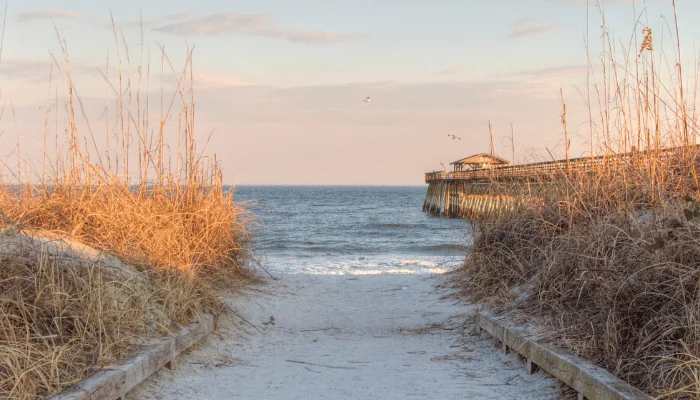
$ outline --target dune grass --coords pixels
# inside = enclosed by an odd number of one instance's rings
[[[255,281],[248,262],[252,259],[248,229],[249,215],[234,199],[234,191],[225,188],[219,162],[196,146],[192,54],[189,50],[183,68],[178,74],[164,51],[161,55],[161,72],[170,69],[175,88],[167,94],[161,82],[160,110],[153,112],[154,96],[147,90],[151,65],[145,58],[137,69],[130,69],[128,52],[116,30],[118,67],[103,70],[106,88],[115,96],[108,102],[104,141],[96,138],[96,131],[85,123],[89,118],[70,72],[70,59],[62,39],[63,59],[53,56],[52,77],[60,75],[66,86],[65,140],[56,140],[55,148],[45,145],[42,167],[35,171],[32,163],[19,159],[16,168],[9,168],[10,160],[3,160],[3,173],[14,178],[0,188],[0,369],[0,398],[35,399],[64,389],[104,365],[124,357],[142,339],[166,334],[203,313],[221,314],[226,309],[220,293]],[[88,253],[101,255],[97,258],[58,250],[49,241],[88,245]],[[111,256],[121,261],[117,267],[104,260]],[[53,133],[47,130],[44,134],[44,144]]]
[[[474,247],[455,277],[464,294],[487,308],[535,322],[549,332],[550,338],[659,398],[700,399],[700,186],[698,182],[700,151],[696,145],[699,123],[698,113],[694,109],[696,88],[683,79],[679,46],[676,37],[671,60],[654,44],[650,28],[641,26],[640,44],[620,55],[604,31],[603,83],[588,87],[592,148],[597,147],[613,161],[585,172],[572,172],[565,178],[552,181],[545,176],[531,185],[541,185],[544,189],[516,213],[506,213],[494,219],[479,221],[475,229]],[[663,74],[658,67],[662,62],[673,67]]]

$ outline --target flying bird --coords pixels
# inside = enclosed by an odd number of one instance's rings
[[[369,96],[365,98],[364,101],[364,102],[369,103],[371,102],[371,98]]]
[[[461,137],[454,134],[448,134],[447,136],[452,138],[453,140],[456,139],[461,140]]]

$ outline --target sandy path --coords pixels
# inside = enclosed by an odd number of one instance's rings
[[[418,275],[339,276],[316,275],[282,275],[280,279],[262,287],[262,291],[231,302],[233,306],[262,332],[249,327],[246,333],[225,323],[219,335],[213,336],[183,358],[174,372],[162,370],[141,385],[129,395],[129,399],[392,399],[420,398],[435,399],[538,399],[557,398],[560,392],[555,380],[542,374],[527,375],[522,364],[512,357],[501,354],[490,341],[462,335],[459,325],[470,310],[443,299],[433,286],[438,279]],[[275,324],[262,325],[274,315]]]

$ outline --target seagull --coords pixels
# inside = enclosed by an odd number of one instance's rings
[[[371,98],[369,96],[365,98],[364,101],[364,102],[369,103],[371,102]]]
[[[452,138],[453,140],[456,139],[461,140],[461,137],[453,134],[448,134],[447,136]]]

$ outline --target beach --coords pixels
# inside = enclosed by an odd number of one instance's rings
[[[384,273],[332,275],[282,274],[255,289],[227,300],[230,306],[249,323],[224,318],[218,331],[181,358],[175,370],[162,369],[127,395],[127,399],[215,399],[232,398],[255,399],[351,399],[396,399],[417,398],[440,399],[554,399],[560,396],[559,385],[555,379],[540,372],[528,376],[522,363],[513,356],[502,354],[492,341],[464,332],[470,325],[465,323],[473,309],[452,299],[450,289],[435,287],[445,280],[441,275]]]

